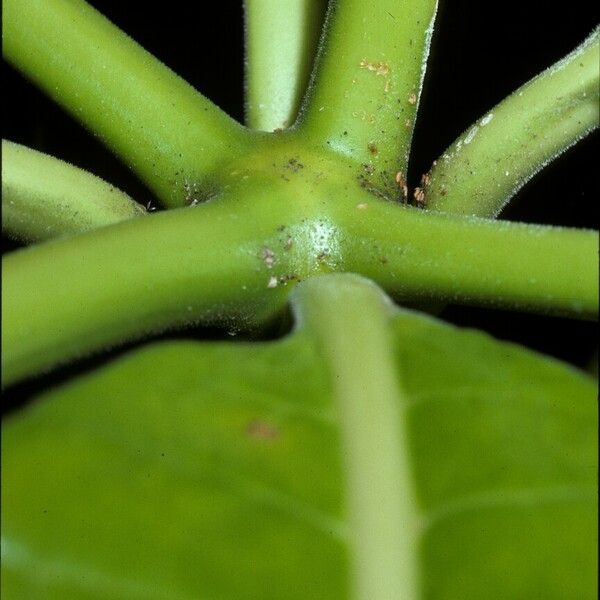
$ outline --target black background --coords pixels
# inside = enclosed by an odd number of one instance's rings
[[[441,2],[424,93],[420,109],[410,173],[413,183],[466,127],[514,89],[569,52],[587,36],[598,21],[597,2],[574,0],[564,3],[506,0],[499,2],[448,0]],[[171,0],[167,3],[97,0],[90,3],[234,118],[243,120],[243,21],[241,0],[223,0],[214,3]],[[3,137],[63,158],[112,182],[144,204],[153,199],[147,190],[111,155],[94,138],[8,66],[3,66],[5,104]],[[523,189],[504,213],[502,218],[557,225],[598,227],[598,134],[594,134],[571,150]],[[500,338],[514,341],[580,365],[587,365],[595,346],[597,329],[594,323],[464,307],[449,307],[443,317],[458,324],[481,328]],[[13,390],[9,397],[27,396],[38,386],[27,384]],[[214,332],[187,332],[181,335],[214,338],[222,334]],[[39,381],[42,386],[68,375],[67,371]],[[95,362],[87,360],[75,369],[86,369]],[[16,247],[4,241],[6,252]]]

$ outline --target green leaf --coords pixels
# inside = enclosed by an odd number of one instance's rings
[[[320,276],[297,286],[293,299],[299,325],[289,337],[269,343],[163,342],[130,352],[109,365],[47,393],[5,421],[3,431],[2,590],[7,598],[286,599],[366,597],[360,579],[373,566],[361,553],[360,518],[376,520],[379,504],[355,511],[358,490],[381,489],[383,511],[397,501],[410,509],[391,516],[390,528],[407,527],[415,540],[408,549],[416,568],[417,591],[405,598],[594,598],[596,553],[596,392],[594,380],[562,364],[478,332],[460,330],[414,312],[395,310],[374,286],[355,276]],[[388,442],[396,445],[398,465],[407,464],[414,500],[394,496],[395,481],[385,481],[387,464],[365,462],[347,450],[353,445],[374,458]],[[382,426],[381,435],[370,430],[385,408],[397,416],[393,427]],[[349,426],[350,418],[366,408],[366,418]],[[372,357],[379,356],[381,369],[373,368]],[[365,318],[351,318],[362,310]]]

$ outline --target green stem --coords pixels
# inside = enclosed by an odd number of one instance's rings
[[[419,572],[416,540],[418,515],[410,466],[409,447],[402,406],[405,401],[398,384],[389,327],[391,304],[378,288],[367,280],[351,275],[330,275],[312,279],[296,288],[294,302],[297,306],[299,320],[307,326],[319,343],[324,360],[329,365],[331,382],[339,413],[344,459],[347,473],[346,492],[351,533],[351,552],[353,560],[354,597],[358,600],[412,600],[419,596]]]
[[[529,82],[488,112],[455,141],[446,151],[431,170],[426,191],[427,208],[440,211],[494,217],[526,182],[549,162],[598,126],[599,118],[599,31],[598,29],[573,52]]]
[[[399,207],[388,203],[374,202],[361,210],[361,219],[348,208],[337,219],[342,233],[343,270],[362,274],[373,279],[389,292],[402,299],[435,300],[502,307],[553,314],[566,314],[580,318],[596,318],[598,313],[598,235],[595,231],[552,227],[442,215],[408,207]]]
[[[3,139],[2,144],[2,231],[10,237],[25,242],[36,242],[74,234],[146,214],[145,209],[115,187],[88,172],[53,157]]]
[[[325,0],[246,0],[244,4],[245,9],[246,75],[246,120],[249,127],[269,131],[286,128],[292,124],[296,118],[300,102],[308,81],[325,10]]]
[[[230,203],[212,202],[195,207],[164,211],[79,235],[16,251],[3,258],[2,317],[2,384],[6,385],[94,351],[170,327],[200,323],[249,329],[276,313],[285,303],[285,286],[269,287],[273,271],[265,262],[263,252],[266,247],[277,247],[277,227],[286,220],[274,206],[259,219],[252,220],[253,206],[243,201]]]
[[[351,202],[325,211],[321,202],[293,194],[293,204],[273,200],[260,179],[245,195],[237,193],[194,208],[163,212],[11,253],[3,259],[2,311],[3,317],[3,381],[5,385],[92,351],[168,327],[192,322],[248,328],[277,314],[292,283],[329,269],[365,274],[402,299],[438,299],[592,317],[598,312],[597,234],[591,231],[562,229],[439,215],[376,200],[356,186]],[[292,184],[281,179],[276,190]]]
[[[298,124],[298,130],[319,143],[326,143],[330,147],[358,161],[372,166],[371,182],[389,197],[399,196],[395,173],[406,171],[412,135],[426,64],[437,5],[437,0],[379,0],[375,3],[358,0],[335,0],[330,5],[314,78],[307,95]]]
[[[91,7],[80,0],[3,0],[3,50],[5,58],[86,126],[123,159],[167,206],[178,206],[212,193],[211,173],[225,157],[235,156],[244,150],[247,136],[241,127]]]

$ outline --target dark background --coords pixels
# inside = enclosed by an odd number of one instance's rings
[[[442,0],[418,122],[410,176],[414,182],[466,127],[514,89],[572,50],[587,36],[598,21],[598,3],[584,0],[555,4],[526,0],[504,0],[500,2],[478,2],[466,0]],[[243,24],[241,0],[222,0],[216,3],[175,0],[166,3],[96,0],[90,2],[132,37],[236,119],[243,119]],[[3,137],[63,158],[112,182],[144,204],[153,199],[147,190],[95,139],[7,65],[3,66],[5,104]],[[597,133],[579,144],[526,186],[503,215],[505,219],[558,225],[598,227],[598,137]],[[512,340],[579,365],[587,365],[596,346],[597,327],[594,323],[464,307],[449,307],[442,316],[457,324],[485,329],[500,339]],[[72,372],[64,371],[39,381],[18,386],[8,396],[10,405],[31,394],[38,386],[56,382]],[[217,338],[223,334],[213,330],[181,332],[184,336]],[[98,362],[88,360],[74,369],[86,369]],[[16,247],[13,243],[4,241],[6,252]]]

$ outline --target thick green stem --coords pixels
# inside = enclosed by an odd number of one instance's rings
[[[425,202],[430,209],[448,212],[492,217],[498,214],[504,206],[526,182],[548,163],[595,128],[599,121],[599,32],[597,29],[584,43],[566,57],[526,84],[483,116],[453,143],[436,163],[429,174]]]
[[[244,4],[245,9],[246,75],[246,120],[249,127],[269,131],[286,128],[293,123],[297,115],[300,102],[309,78],[325,11],[326,0],[246,0]]]
[[[72,114],[121,157],[166,205],[177,206],[210,195],[213,187],[211,173],[225,157],[235,156],[244,150],[248,136],[240,126],[91,7],[80,0],[3,0],[3,51],[5,58]]]
[[[409,152],[437,5],[437,0],[379,0],[373,3],[362,0],[337,0],[330,4],[314,79],[308,92],[298,124],[298,130],[310,138],[372,167],[369,178],[380,191],[390,197],[398,196],[397,173],[406,173]]]
[[[370,277],[401,299],[434,299],[501,306],[586,317],[598,314],[597,233],[590,231],[559,229],[439,215],[380,201],[356,187],[347,189],[353,200],[326,210],[320,200],[291,193],[292,203],[273,200],[260,179],[246,196],[237,193],[197,207],[164,212],[15,252],[3,258],[2,310],[3,314],[3,379],[4,385],[90,352],[148,333],[191,322],[214,323],[246,329],[277,314],[292,283],[328,270],[357,272]],[[293,183],[280,178],[277,191]]]
[[[317,340],[324,359],[329,366],[331,382],[340,420],[343,455],[346,466],[346,493],[349,517],[354,599],[359,600],[413,600],[419,597],[419,574],[417,544],[418,513],[410,467],[409,446],[403,409],[405,401],[397,379],[388,320],[393,311],[384,294],[370,281],[351,275],[328,275],[312,279],[296,288],[293,301],[297,306],[299,322],[305,324]]]
[[[2,313],[2,384],[8,385],[15,381],[100,349],[171,327],[201,322],[248,329],[277,312],[285,301],[284,286],[271,287],[273,272],[263,254],[266,247],[276,247],[279,224],[285,220],[274,206],[258,220],[252,220],[248,202],[226,204],[215,202],[194,207],[161,212],[80,235],[16,251],[3,258]]]
[[[362,213],[360,218],[349,209],[337,218],[343,240],[344,270],[360,273],[374,280],[399,299],[440,300],[447,302],[486,305],[553,314],[567,314],[580,318],[596,318],[598,313],[598,235],[595,231],[552,227],[442,215],[387,203],[375,202],[354,211]]]
[[[146,214],[145,209],[115,187],[88,172],[53,157],[3,139],[2,144],[2,231],[10,237],[25,242],[36,242],[79,233]]]

